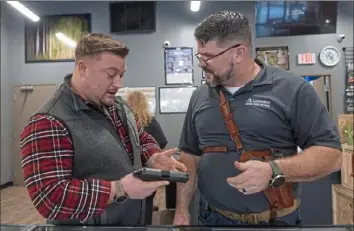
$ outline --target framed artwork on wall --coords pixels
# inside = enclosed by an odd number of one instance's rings
[[[194,86],[190,86],[186,87],[160,87],[159,90],[159,110],[160,114],[177,114],[186,113],[192,93],[198,87]]]
[[[165,85],[194,85],[193,72],[193,47],[166,47],[164,51],[164,57],[165,79]]]
[[[91,32],[91,14],[72,14],[70,15],[55,15],[41,16],[41,20],[37,22],[26,21],[25,28],[25,63],[36,62],[70,62],[74,61],[74,54],[77,42],[79,41],[81,37]]]
[[[277,46],[273,47],[260,47],[256,48],[256,57],[262,60],[268,65],[276,66],[276,67],[288,70],[290,69],[289,64],[289,56],[288,47],[286,46]]]
[[[128,94],[129,93],[136,91],[139,91],[143,93],[147,98],[149,106],[149,110],[152,115],[156,115],[156,88],[154,87],[126,87],[119,89],[119,90],[116,95],[117,96],[121,96],[125,101]]]

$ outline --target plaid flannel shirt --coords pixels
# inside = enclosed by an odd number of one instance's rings
[[[68,131],[62,123],[53,117],[48,115],[35,115],[31,119],[20,135],[22,163],[25,183],[31,199],[38,212],[45,218],[57,220],[78,219],[84,222],[93,217],[101,214],[107,205],[110,196],[111,188],[111,184],[109,181],[90,178],[82,180],[77,179],[72,176],[73,166],[73,144]],[[115,106],[106,107],[108,112],[104,115],[110,120],[112,125],[118,133],[129,156],[133,159],[132,145],[128,134],[117,114],[117,110]],[[161,151],[153,137],[144,131],[143,127],[137,122],[138,132],[141,146],[142,158],[143,163],[147,161],[153,154]]]

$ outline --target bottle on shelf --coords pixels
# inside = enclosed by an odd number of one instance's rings
[[[354,69],[353,64],[349,64],[347,70],[348,77],[347,86],[345,91],[345,95],[346,101],[345,99],[346,111],[348,113],[354,113]]]

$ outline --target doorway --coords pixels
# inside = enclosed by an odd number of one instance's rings
[[[17,186],[24,186],[24,179],[21,165],[20,146],[20,134],[27,123],[30,117],[54,94],[57,89],[57,85],[53,84],[48,85],[28,85],[14,86],[13,89],[13,140],[12,148],[13,146],[12,157],[12,168],[14,179],[13,183]]]
[[[333,114],[332,108],[331,81],[331,76],[329,75],[310,75],[306,76],[301,76],[314,87],[318,95],[322,102],[326,107],[330,114],[333,120],[335,118]]]

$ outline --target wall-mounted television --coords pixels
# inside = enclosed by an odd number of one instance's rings
[[[256,38],[265,37],[288,36],[303,35],[326,34],[336,33],[337,15],[337,1],[257,1],[256,6]]]
[[[110,29],[111,33],[151,33],[156,31],[156,1],[118,1],[116,2],[110,2],[109,6],[110,12]]]

